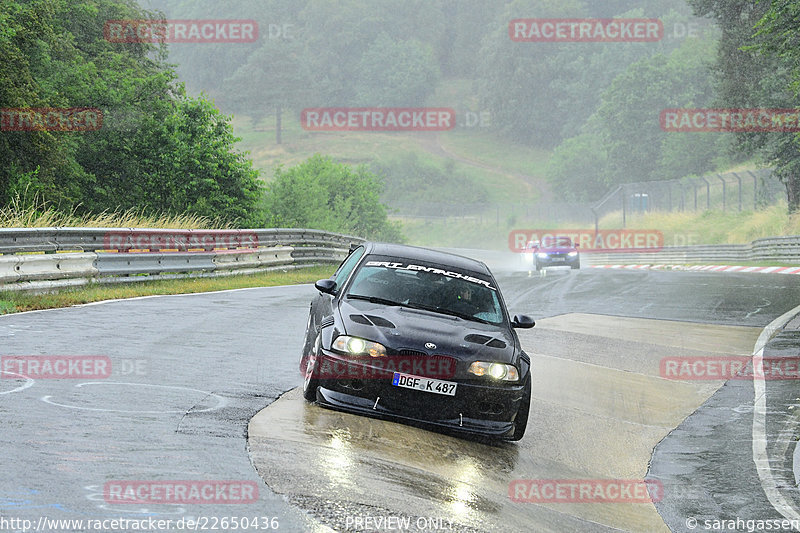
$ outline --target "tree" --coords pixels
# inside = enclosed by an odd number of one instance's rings
[[[439,77],[439,71],[430,46],[426,46],[417,40],[395,41],[383,32],[363,55],[360,61],[355,86],[358,87],[355,101],[358,106],[405,106],[424,105],[425,100],[434,90]]]
[[[206,98],[188,99],[173,70],[165,64],[166,48],[148,43],[117,43],[104,39],[104,24],[111,19],[147,19],[153,16],[130,0],[34,0],[29,2],[7,1],[0,4],[0,49],[7,60],[0,76],[0,107],[93,107],[103,112],[102,129],[83,133],[34,131],[0,133],[0,154],[5,164],[0,167],[0,203],[25,190],[68,210],[95,211],[135,208],[151,212],[187,213],[245,221],[254,217],[258,188],[253,166],[234,150],[229,118],[221,115]]]
[[[797,18],[800,8],[796,0],[776,0],[757,2],[746,0],[687,0],[697,15],[713,18],[721,28],[722,34],[715,66],[718,106],[738,108],[797,108],[800,75],[797,46]],[[777,175],[785,183],[790,213],[800,210],[800,142],[793,132],[736,133],[733,149],[736,153],[758,157],[763,163],[773,166]]]
[[[311,76],[308,66],[308,59],[300,39],[267,41],[247,59],[246,63],[237,70],[225,83],[225,93],[231,95],[225,99],[235,111],[249,114],[255,124],[273,109],[276,117],[276,143],[281,145],[282,113],[284,109],[298,110],[311,100],[312,91]]]
[[[686,157],[671,150],[665,160],[664,146],[677,146],[670,137],[688,135],[684,133],[667,133],[662,130],[659,121],[660,111],[667,108],[682,108],[705,107],[713,101],[713,88],[708,68],[715,50],[710,40],[689,39],[667,56],[657,55],[638,61],[617,77],[603,94],[600,106],[587,127],[601,136],[608,158],[604,173],[606,183],[610,185],[633,182],[677,178],[684,174],[668,175],[664,168],[681,168],[673,164],[672,157]],[[713,158],[694,158],[697,166],[691,173],[699,173],[713,169]],[[715,134],[697,134],[695,140],[704,139],[713,146],[717,141]],[[707,156],[707,146],[700,152]],[[687,167],[678,172],[686,172]]]
[[[84,151],[79,159],[81,164],[99,177],[93,190],[84,191],[85,202],[97,210],[104,208],[137,208],[156,213],[186,213],[238,222],[238,226],[251,226],[261,221],[256,207],[260,194],[258,174],[244,154],[237,153],[233,146],[238,139],[234,137],[229,119],[218,111],[212,103],[203,97],[191,98],[179,87],[175,99],[164,102],[150,114],[142,118],[135,130],[111,133]]]
[[[304,162],[288,169],[276,168],[274,181],[269,184],[266,199],[267,225],[271,227],[290,227],[311,228],[346,233],[374,240],[397,241],[402,239],[399,226],[388,221],[385,206],[378,201],[382,186],[378,177],[371,173],[363,166],[353,168],[316,154]]]
[[[571,201],[590,201],[601,197],[606,192],[605,172],[608,156],[600,136],[595,134],[584,133],[574,137],[567,139],[556,148],[548,163],[545,173],[553,191],[561,198]]]
[[[758,41],[754,48],[780,65],[777,78],[782,82],[788,79],[788,88],[792,91],[793,97],[783,94],[782,102],[792,107],[797,107],[800,94],[800,54],[797,49],[798,29],[797,21],[800,20],[800,2],[790,0],[780,1],[772,0],[769,7],[757,24],[758,31],[752,38]],[[788,203],[790,212],[800,211],[800,134],[777,134],[771,136],[765,146],[766,157],[775,168],[777,174],[786,186]],[[775,94],[774,81],[770,93]]]

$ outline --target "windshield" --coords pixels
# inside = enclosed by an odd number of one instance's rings
[[[381,258],[375,259],[368,258],[355,275],[346,297],[356,299],[368,299],[385,304],[424,309],[463,318],[472,321],[499,324],[503,322],[503,314],[496,288],[492,286],[491,281],[480,277],[479,273],[454,270],[450,267],[443,267],[405,260]]]
[[[572,247],[572,242],[570,238],[566,237],[546,237],[542,239],[541,247]]]

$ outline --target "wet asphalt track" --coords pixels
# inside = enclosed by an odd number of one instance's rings
[[[675,272],[553,271],[542,277],[504,271],[504,258],[490,257],[512,313],[526,312],[543,321],[521,336],[539,371],[528,435],[518,444],[488,446],[391,423],[343,415],[304,404],[295,392],[274,400],[300,383],[297,364],[312,286],[271,288],[114,302],[69,309],[0,317],[0,355],[108,355],[115,373],[106,380],[26,380],[5,374],[0,382],[0,412],[4,473],[0,481],[0,516],[7,518],[70,518],[259,516],[279,518],[281,531],[341,531],[359,516],[411,516],[435,520],[448,531],[687,530],[686,518],[780,518],[765,497],[752,459],[752,382],[675,382],[658,379],[658,359],[670,355],[749,354],[762,327],[800,302],[800,281],[796,276]],[[656,504],[521,504],[508,501],[508,483],[515,478],[639,478],[649,475],[664,480],[664,499]],[[251,480],[259,483],[259,501],[251,504],[106,504],[101,492],[108,480],[185,480]],[[799,401],[792,381],[767,383],[770,458],[786,497],[798,501],[795,488],[790,486],[794,402]],[[247,424],[258,411],[276,402],[258,416],[274,416],[247,445]],[[796,354],[795,337],[788,331],[769,348]]]

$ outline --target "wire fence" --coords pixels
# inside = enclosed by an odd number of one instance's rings
[[[672,212],[713,210],[730,211],[756,210],[776,203],[785,197],[785,187],[769,168],[670,180],[621,184],[596,202],[551,202],[494,204],[490,203],[458,204],[435,202],[420,202],[409,204],[390,202],[390,213],[399,218],[442,221],[452,218],[459,220],[471,220],[483,225],[493,225],[498,227],[524,220],[557,224],[566,222],[598,225],[600,219],[612,213],[621,213],[623,228],[632,216],[652,211]]]

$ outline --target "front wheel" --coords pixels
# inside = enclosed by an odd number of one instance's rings
[[[319,386],[318,371],[318,355],[321,342],[321,335],[318,335],[315,342],[311,354],[308,354],[302,391],[304,397],[307,401],[312,402],[316,401],[317,390]]]
[[[524,435],[526,430],[529,414],[531,395],[531,378],[529,376],[523,390],[523,397],[521,401],[515,421],[514,433],[510,439],[512,441],[519,441]]]

